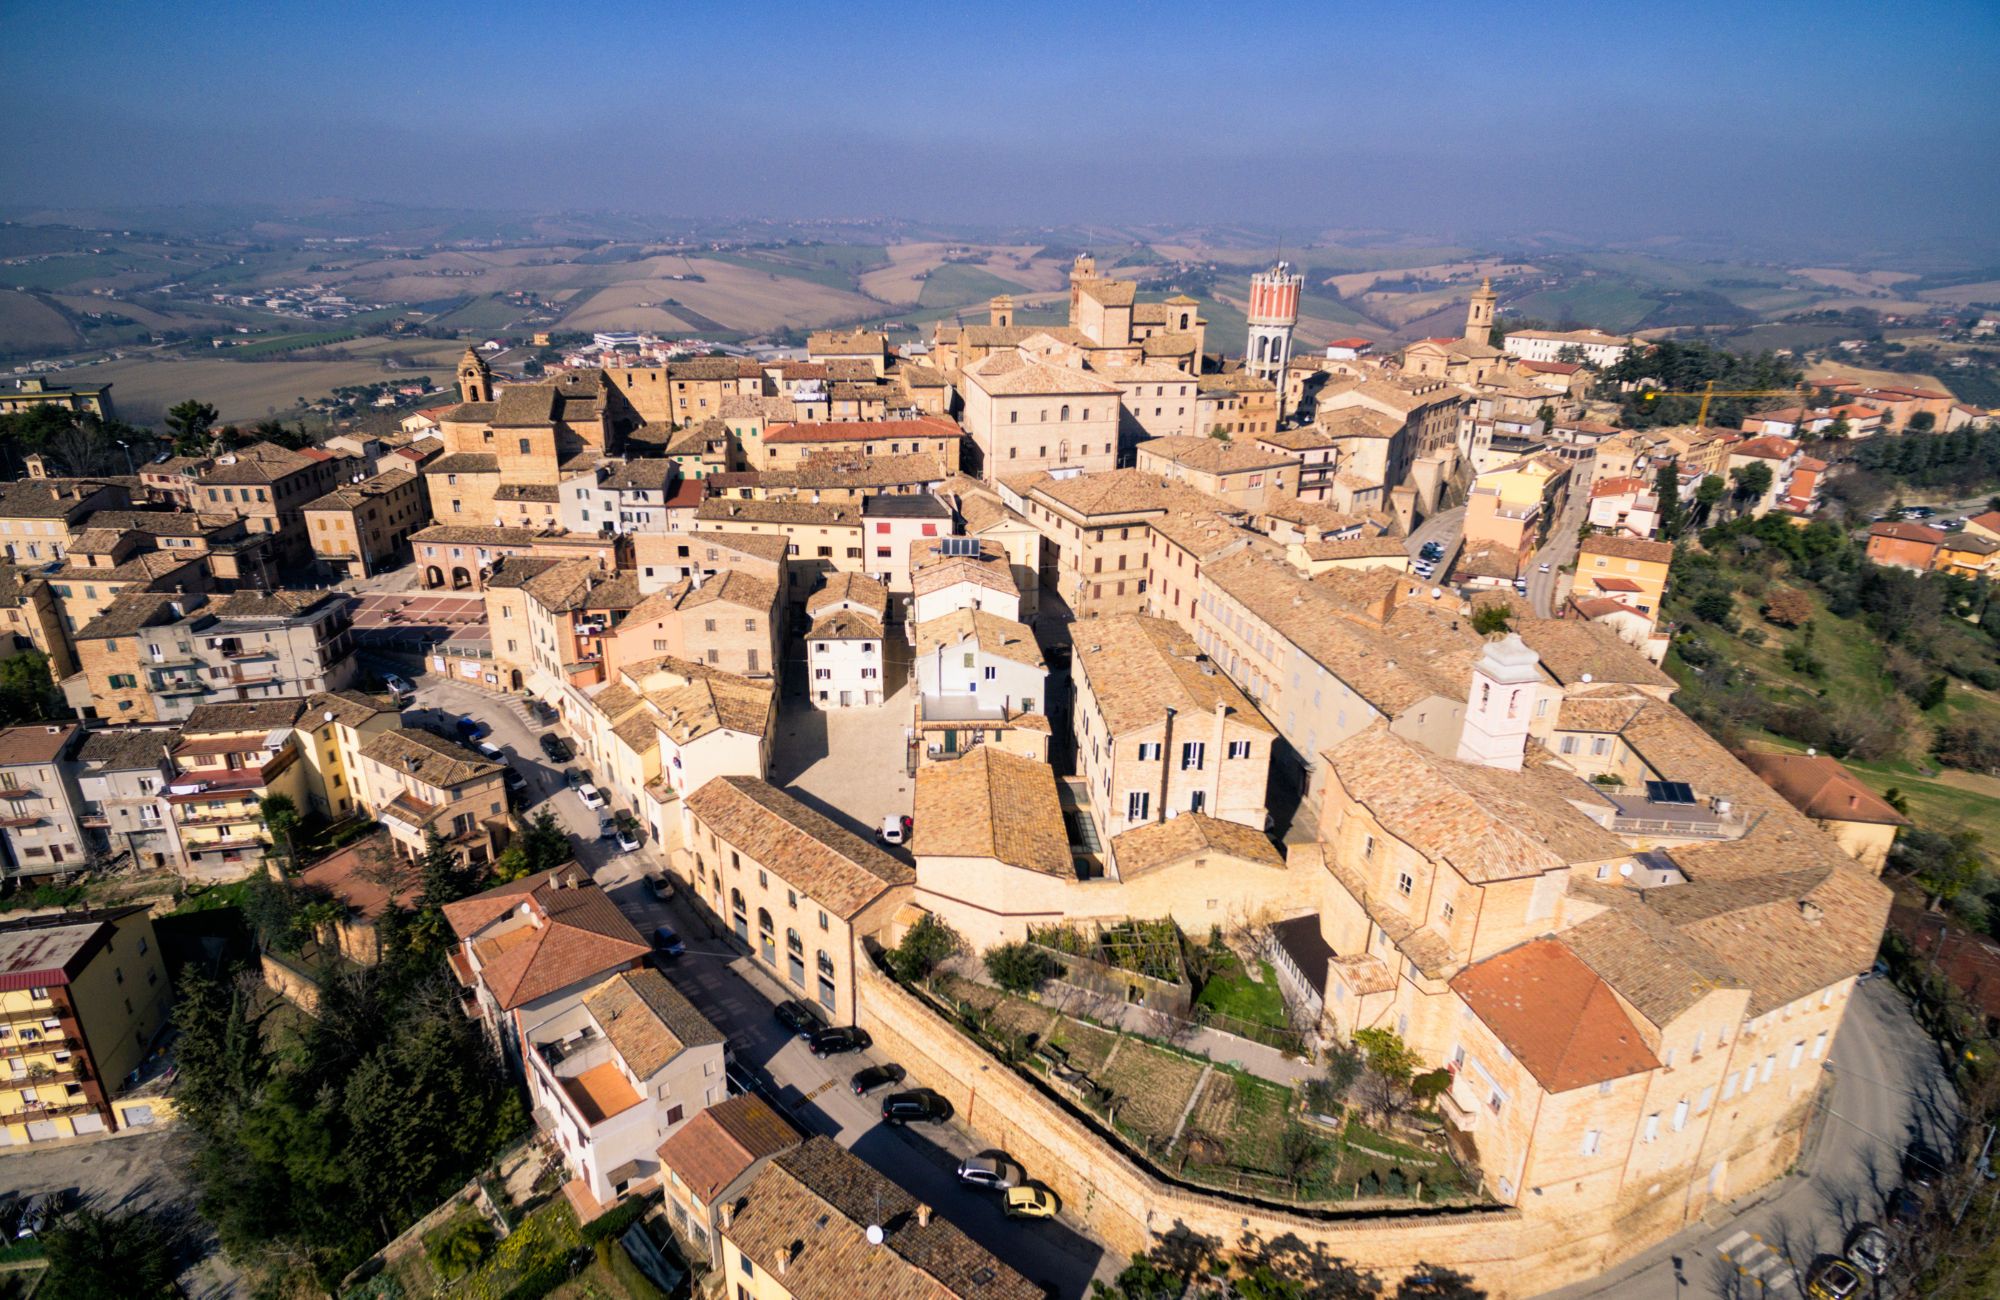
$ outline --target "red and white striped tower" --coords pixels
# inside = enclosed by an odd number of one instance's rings
[[[1292,272],[1289,263],[1280,260],[1270,269],[1251,276],[1245,370],[1271,381],[1277,387],[1282,407],[1286,366],[1291,355],[1293,334],[1297,321],[1303,277]]]

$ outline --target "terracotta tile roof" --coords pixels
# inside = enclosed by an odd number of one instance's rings
[[[921,656],[931,654],[941,648],[956,647],[971,638],[980,650],[1037,669],[1046,669],[1046,661],[1031,629],[1020,623],[981,610],[962,609],[921,622],[915,628],[917,654]]]
[[[873,617],[850,609],[839,609],[816,618],[805,635],[808,641],[847,640],[881,641],[883,635],[882,623]]]
[[[694,609],[718,602],[764,612],[772,611],[778,598],[778,584],[770,577],[747,570],[730,568],[721,570],[703,579],[697,588],[691,579],[685,579],[674,588],[678,605],[681,609]]]
[[[1116,383],[1079,368],[1050,364],[1032,359],[1017,351],[994,352],[965,368],[962,373],[969,381],[988,393],[999,395],[1036,395],[1067,396],[1120,395],[1123,391]],[[1115,413],[1115,408],[1107,408],[1107,414]]]
[[[1201,652],[1194,639],[1176,622],[1152,616],[1134,614],[1078,620],[1070,626],[1075,666],[1094,697],[1110,737],[1161,724],[1170,709],[1183,716],[1213,717],[1219,705],[1226,710],[1231,721],[1273,735],[1276,730],[1235,683]]]
[[[1555,729],[1561,731],[1617,733],[1652,699],[1640,692],[1614,686],[1600,689],[1587,688],[1587,693],[1563,697],[1558,708]]]
[[[1522,878],[1582,863],[1606,862],[1631,857],[1631,847],[1576,808],[1578,802],[1602,801],[1585,781],[1546,762],[1531,761],[1519,772],[1446,759],[1396,735],[1381,721],[1325,752],[1334,779],[1392,835],[1476,883]]]
[[[1384,413],[1365,407],[1354,406],[1325,411],[1316,417],[1315,424],[1329,441],[1354,437],[1384,439],[1392,437],[1403,428],[1403,423]]]
[[[448,790],[478,779],[500,775],[502,766],[457,743],[427,731],[399,728],[373,736],[360,750],[360,757],[374,761],[427,785]]]
[[[719,838],[843,918],[850,918],[889,889],[913,883],[913,869],[758,778],[724,775],[711,780],[687,798],[686,808]]]
[[[421,882],[391,844],[387,831],[380,830],[348,845],[301,872],[298,879],[302,886],[325,889],[363,919],[372,920],[381,917],[392,901],[399,906],[412,906],[421,893]]]
[[[1581,541],[1580,550],[1583,554],[1598,554],[1624,559],[1647,561],[1665,564],[1672,562],[1674,549],[1672,543],[1618,535],[1594,535]]]
[[[1264,451],[1247,442],[1227,441],[1211,437],[1183,436],[1166,436],[1149,439],[1137,445],[1139,459],[1154,458],[1203,473],[1226,474],[1290,468],[1295,462],[1294,457],[1280,452]]]
[[[632,1073],[644,1082],[687,1048],[722,1044],[724,1037],[658,970],[648,969],[619,971],[583,997],[583,1003]]]
[[[1467,968],[1451,979],[1451,986],[1548,1092],[1557,1093],[1657,1069],[1660,1064],[1606,982],[1563,944],[1548,938],[1534,940]]]
[[[1673,689],[1677,683],[1608,628],[1598,623],[1553,619],[1521,619],[1513,625],[1524,642],[1539,655],[1543,666],[1562,685],[1579,684],[1587,673],[1593,683],[1638,685]]]
[[[913,595],[927,595],[964,582],[1012,595],[1019,594],[1008,554],[997,542],[978,541],[979,554],[975,556],[942,555],[942,542],[951,539],[917,538],[910,543],[911,582]]]
[[[294,725],[303,710],[304,701],[299,699],[275,699],[253,702],[204,703],[196,706],[182,723],[184,735],[236,732],[266,732]]]
[[[1128,880],[1158,868],[1208,854],[1222,854],[1282,871],[1286,863],[1260,829],[1216,819],[1202,813],[1186,813],[1165,821],[1134,828],[1113,837],[1111,847],[1119,879]]]
[[[711,497],[703,500],[695,512],[698,522],[725,525],[750,523],[836,526],[859,529],[862,521],[859,508],[794,500],[750,500]]]
[[[1396,560],[1407,566],[1409,558],[1406,543],[1402,538],[1390,536],[1376,536],[1322,541],[1305,544],[1303,550],[1308,560],[1319,561],[1365,558],[1384,558]]]
[[[958,439],[964,436],[963,429],[953,420],[939,415],[910,420],[858,421],[818,421],[771,425],[762,436],[767,444],[850,442],[922,438],[937,439]]]
[[[911,852],[922,857],[992,858],[1007,865],[1059,877],[1074,878],[1075,872],[1052,769],[1043,763],[982,744],[956,760],[928,764],[917,771]]]
[[[1886,522],[1870,525],[1869,536],[1936,545],[1942,544],[1947,536],[1943,531],[1917,524],[1901,522]]]
[[[1737,752],[1738,759],[1806,816],[1822,820],[1907,825],[1909,820],[1853,776],[1839,761],[1829,756],[1750,752]]]
[[[502,1008],[509,1010],[609,971],[631,967],[651,950],[618,908],[581,867],[571,865],[531,875],[444,906],[444,915],[460,939],[473,939],[481,955],[480,977]],[[522,907],[531,909],[539,924],[519,915]]]
[[[311,468],[326,456],[315,457],[267,442],[261,442],[248,445],[216,457],[213,467],[201,473],[197,481],[203,484],[274,483],[285,477]]]
[[[1611,899],[1613,907],[1554,936],[1657,1028],[1662,1028],[1716,990],[1746,988],[1733,972],[1702,945],[1678,931],[1640,903],[1636,892],[1619,887],[1596,887],[1592,881],[1592,897]]]
[[[497,474],[500,470],[498,456],[487,453],[461,453],[449,454],[435,459],[422,467],[422,473],[428,477],[454,473],[467,474]]]
[[[914,1197],[828,1138],[817,1136],[775,1157],[756,1175],[724,1236],[768,1275],[780,1277],[785,1291],[798,1300],[1039,1300],[1043,1292],[938,1214],[921,1223]],[[884,1229],[883,1245],[870,1245],[864,1232],[870,1224]]]
[[[412,543],[463,544],[498,546],[530,546],[543,536],[534,529],[475,525],[433,524],[411,535]]]
[[[758,1161],[796,1147],[802,1139],[796,1130],[762,1098],[751,1093],[734,1096],[700,1111],[657,1149],[663,1168],[674,1173],[703,1204],[711,1204],[732,1183]]]
[[[302,720],[310,726],[330,712],[335,721],[351,726],[358,726],[381,714],[399,714],[400,710],[394,701],[386,697],[373,696],[352,688],[338,691],[324,692],[308,698]]]
[[[55,723],[41,723],[0,728],[0,766],[50,762],[63,753],[79,731],[79,724],[67,722]]]
[[[879,617],[887,610],[888,590],[885,585],[863,574],[848,572],[839,572],[829,576],[824,587],[808,596],[805,607],[809,615],[816,615],[825,608],[845,603],[854,605]]]

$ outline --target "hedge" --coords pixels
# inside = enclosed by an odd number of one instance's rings
[[[580,1235],[583,1242],[590,1244],[617,1237],[638,1220],[653,1206],[659,1193],[655,1192],[642,1197],[631,1197],[580,1228]]]
[[[608,1239],[597,1241],[595,1248],[597,1259],[614,1277],[631,1300],[669,1300],[667,1293],[661,1290],[642,1270],[618,1241]]]

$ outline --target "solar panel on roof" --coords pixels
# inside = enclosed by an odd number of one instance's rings
[[[1696,801],[1690,785],[1684,782],[1647,780],[1645,784],[1648,800],[1657,804],[1672,804],[1693,805]]]
[[[964,537],[947,537],[940,540],[940,557],[970,557],[979,555],[979,545],[977,539]]]

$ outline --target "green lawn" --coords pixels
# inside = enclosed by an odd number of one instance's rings
[[[1217,1013],[1253,1023],[1281,1029],[1290,1027],[1282,992],[1278,987],[1276,974],[1270,963],[1260,960],[1261,982],[1250,978],[1235,955],[1231,953],[1224,968],[1204,984],[1196,1003]]]
[[[957,263],[949,263],[936,267],[926,278],[918,299],[919,307],[938,308],[985,302],[996,295],[1028,292],[1024,286],[1002,278],[976,266]]]

